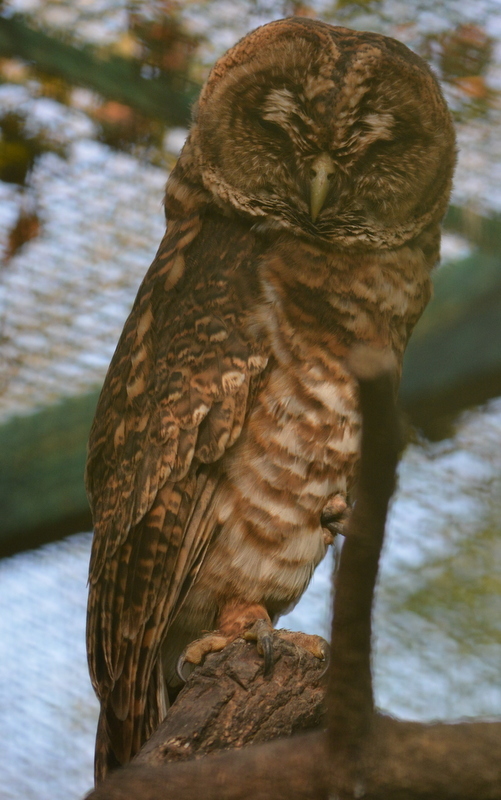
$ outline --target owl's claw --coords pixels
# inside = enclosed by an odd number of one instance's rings
[[[263,656],[263,675],[266,676],[271,673],[273,665],[273,639],[271,633],[264,633],[258,643]]]
[[[176,663],[176,673],[178,677],[182,684],[186,683],[187,678],[183,675],[183,668],[186,662],[183,652],[179,657]]]
[[[319,677],[320,680],[324,678],[326,675],[329,669],[330,663],[330,651],[328,647],[325,657],[325,665]]]
[[[265,619],[258,619],[251,627],[243,633],[243,638],[248,641],[255,641],[259,654],[263,656],[264,665],[263,669],[263,673],[266,677],[272,671],[273,663],[273,628],[269,620]]]
[[[256,641],[259,654],[263,656],[264,664],[263,674],[266,676],[272,671],[273,665],[273,636],[276,635],[281,639],[292,644],[301,649],[305,650],[319,660],[328,662],[329,656],[329,644],[320,636],[285,630],[274,630],[269,620],[260,619],[256,621],[252,627],[243,633],[243,638],[249,641]]]
[[[267,677],[273,670],[273,635],[277,635],[282,639],[308,652],[319,660],[328,662],[329,656],[329,645],[321,636],[283,630],[275,631],[269,619],[257,619],[250,628],[240,633],[241,637],[248,641],[256,642],[258,652],[263,658],[263,675]],[[212,632],[190,643],[179,657],[176,666],[176,673],[182,684],[186,683],[187,679],[183,672],[186,663],[196,666],[202,663],[207,655],[212,652],[218,652],[235,639],[238,635],[225,636],[218,632]]]
[[[273,670],[273,638],[275,634],[281,638],[309,652],[321,661],[325,659],[328,647],[327,642],[318,636],[283,630],[276,632],[264,606],[257,604],[232,603],[226,605],[220,614],[218,630],[206,634],[190,643],[181,654],[176,665],[176,674],[183,684],[188,680],[184,673],[186,662],[195,666],[201,664],[209,653],[220,651],[236,639],[241,637],[256,644],[258,652],[263,658],[263,674],[267,677]]]

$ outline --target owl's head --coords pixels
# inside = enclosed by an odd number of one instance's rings
[[[296,234],[344,246],[395,247],[418,235],[427,225],[442,218],[449,196],[455,159],[454,134],[450,115],[436,80],[425,62],[398,41],[377,34],[354,31],[303,18],[292,18],[267,24],[245,37],[215,64],[203,89],[194,116],[194,123],[170,185],[182,178],[192,186],[203,185],[205,196],[225,213],[234,212],[254,219],[257,229],[286,229]]]

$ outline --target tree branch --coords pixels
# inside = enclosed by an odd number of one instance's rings
[[[501,723],[482,722],[428,725],[400,721],[377,714],[364,750],[365,780],[358,783],[355,796],[370,800],[498,800],[501,795]],[[131,766],[113,773],[87,800],[250,800],[325,800],[336,795],[330,792],[329,754],[326,736],[321,731],[228,752],[214,754],[200,760],[159,766]]]
[[[186,126],[189,122],[191,105],[198,95],[200,87],[181,78],[161,76],[149,79],[142,77],[140,73],[141,66],[137,61],[118,56],[101,59],[90,46],[78,48],[30,27],[19,14],[8,18],[0,16],[0,56],[21,58],[36,65],[41,71],[60,77],[72,84],[88,87],[105,97],[131,106],[141,113],[154,119],[160,119],[174,126]]]
[[[195,669],[162,723],[134,760],[139,764],[157,764],[188,759],[224,749],[239,748],[246,744],[263,742],[320,727],[323,720],[326,677],[325,664],[309,653],[282,639],[278,631],[274,641],[274,666],[271,676],[263,677],[263,659],[257,652],[255,644],[237,640],[219,653],[208,656],[203,665]]]

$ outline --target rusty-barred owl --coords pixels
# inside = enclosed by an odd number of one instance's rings
[[[356,387],[344,363],[348,350],[357,342],[392,348],[400,364],[408,337],[431,295],[429,274],[439,255],[439,224],[448,202],[455,155],[452,122],[435,79],[423,61],[398,41],[371,33],[360,33],[301,17],[270,23],[248,35],[216,63],[201,94],[187,141],[167,184],[165,204],[168,227],[156,257],[141,286],[112,361],[98,405],[90,440],[87,479],[95,526],[90,572],[88,647],[91,676],[101,704],[96,753],[96,776],[130,759],[166,713],[168,689],[176,686],[176,660],[189,644],[211,629],[218,632],[187,649],[186,657],[193,661],[254,625],[264,647],[270,622],[295,603],[304,591],[330,540],[326,527],[342,514],[356,474],[359,440]]]

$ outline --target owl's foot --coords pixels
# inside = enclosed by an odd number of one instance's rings
[[[187,646],[179,658],[176,667],[177,675],[184,684],[188,678],[183,673],[183,669],[186,663],[190,663],[194,666],[202,664],[207,655],[213,652],[218,652],[231,642],[231,638],[222,635],[216,631],[193,641]]]
[[[328,642],[319,635],[309,634],[292,631],[282,630],[275,633],[282,639],[308,652],[315,657],[322,661],[328,659],[329,649]]]
[[[329,498],[322,512],[320,521],[324,532],[324,540],[326,545],[333,544],[334,538],[337,534],[343,535],[351,510],[344,495],[339,493]]]
[[[256,641],[258,652],[263,655],[264,663],[263,675],[267,675],[271,672],[273,665],[273,637],[275,636],[308,652],[320,660],[326,660],[328,653],[328,643],[320,636],[285,630],[274,630],[270,622],[263,620],[257,620],[255,624],[243,634],[243,638],[249,641]]]
[[[255,629],[255,633],[248,637],[257,642],[259,652],[263,655],[265,673],[271,669],[272,659],[272,638],[273,628],[268,613],[261,604],[226,604],[220,613],[218,630],[211,632],[192,642],[186,647],[178,660],[176,669],[178,677],[185,683],[186,678],[183,674],[183,669],[186,663],[197,665],[201,664],[209,653],[218,652],[237,638],[242,637],[247,638],[246,634]]]
[[[177,665],[177,673],[182,682],[186,681],[183,670],[186,663],[197,665],[201,664],[209,653],[218,652],[239,637],[256,642],[258,653],[264,657],[263,674],[268,675],[273,669],[273,638],[276,636],[310,653],[320,660],[326,660],[328,652],[328,644],[321,636],[283,630],[275,631],[270,618],[263,606],[256,604],[225,605],[220,615],[218,630],[207,634],[189,644],[179,658]]]

